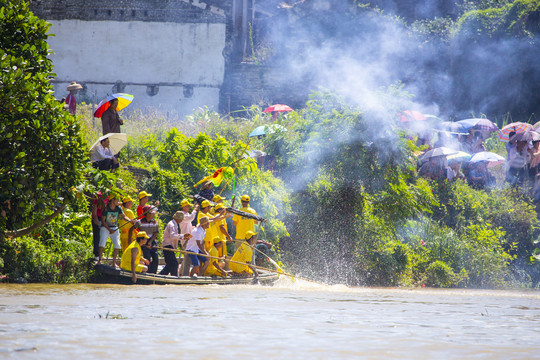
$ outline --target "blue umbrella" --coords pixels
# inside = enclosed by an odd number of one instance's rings
[[[249,134],[249,137],[262,136],[263,136],[277,132],[284,132],[288,130],[286,128],[279,124],[271,124],[269,125],[263,125],[256,128]]]
[[[463,135],[468,135],[468,128],[467,128],[462,124],[455,122],[448,121],[444,121],[437,125],[437,129],[439,129],[448,132],[452,134]]]
[[[466,119],[458,121],[456,122],[458,123],[464,126],[464,127],[467,131],[471,130],[490,131],[499,131],[498,127],[494,123],[487,119],[481,118],[472,118],[470,119]]]

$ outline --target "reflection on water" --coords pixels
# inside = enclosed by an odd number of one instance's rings
[[[349,288],[344,286],[321,286],[301,281],[292,282],[283,278],[274,287],[252,286],[173,286],[57,285],[28,284],[24,285],[0,285],[0,357],[45,359],[60,358],[142,358],[244,359],[263,358],[284,359],[373,358],[377,359],[484,358],[540,358],[540,293],[536,291],[495,291]]]

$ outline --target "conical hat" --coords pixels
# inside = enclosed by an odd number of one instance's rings
[[[67,91],[75,90],[79,90],[83,88],[82,86],[74,81],[73,80],[67,88]]]

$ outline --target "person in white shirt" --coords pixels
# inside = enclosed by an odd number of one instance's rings
[[[181,203],[182,213],[184,214],[184,218],[180,224],[180,232],[183,234],[191,234],[193,228],[192,221],[196,218],[199,207],[199,205],[196,205],[191,213],[190,212],[192,205],[187,199],[183,199]],[[190,272],[191,261],[188,255],[184,255],[182,261],[179,255],[179,263],[181,260],[181,264],[180,274],[183,276],[188,276]],[[182,246],[183,250],[186,250],[186,240],[182,241]]]
[[[193,230],[191,234],[192,236],[187,242],[186,246],[186,250],[190,252],[189,256],[191,260],[193,266],[190,272],[191,277],[195,278],[199,275],[204,274],[207,266],[207,258],[202,256],[196,255],[190,253],[196,253],[206,255],[209,253],[205,250],[204,243],[204,238],[207,230],[210,224],[209,218],[205,216],[200,218],[199,223]],[[203,264],[201,269],[201,263]]]
[[[117,159],[114,155],[110,147],[110,142],[109,137],[100,141],[100,144],[97,145],[90,154],[90,158],[92,162],[93,167],[102,170],[109,170],[113,171],[120,166]]]
[[[163,235],[162,247],[166,249],[176,250],[178,246],[178,241],[191,238],[191,234],[189,233],[182,234],[180,231],[180,223],[184,220],[184,215],[181,211],[177,211],[173,216],[173,218],[166,226]],[[178,268],[179,264],[174,252],[175,251],[164,250],[163,252],[166,264],[159,274],[162,275],[167,275],[178,276]]]

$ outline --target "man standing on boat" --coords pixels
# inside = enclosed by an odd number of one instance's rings
[[[253,247],[256,243],[257,237],[257,233],[248,230],[245,236],[245,240],[238,249],[233,256],[229,264],[230,269],[237,275],[243,277],[249,277],[254,275],[255,278],[259,277],[256,268],[252,265],[253,251]]]
[[[143,218],[144,208],[148,202],[149,201],[149,197],[153,195],[151,194],[150,194],[145,191],[141,191],[138,195],[139,200],[139,204],[137,208],[137,213],[138,219],[142,219]],[[154,203],[154,207],[160,206],[159,205],[159,201],[157,199]]]
[[[157,247],[157,243],[156,239],[159,231],[159,226],[155,218],[157,210],[154,206],[147,205],[143,208],[144,218],[137,220],[129,231],[128,240],[130,244],[131,242],[134,230],[144,231],[149,237],[149,239],[145,245],[140,248],[142,248],[143,256],[147,259],[151,259],[148,270],[148,273],[156,274],[157,271],[159,259],[156,247]]]
[[[206,216],[204,216],[199,219],[199,223],[193,230],[191,234],[192,236],[187,243],[186,250],[192,253],[207,255],[209,253],[205,250],[204,243],[204,239],[208,228],[210,224],[209,218]],[[207,265],[207,258],[205,257],[193,254],[189,254],[191,261],[193,266],[189,275],[193,278],[197,278],[197,275],[203,274],[206,269]],[[203,264],[201,269],[201,263]]]
[[[185,234],[189,234],[193,231],[193,227],[192,222],[195,218],[199,209],[199,204],[196,205],[191,213],[189,212],[193,206],[187,199],[183,199],[181,203],[182,211],[184,218],[180,224],[180,233]],[[181,267],[180,274],[183,276],[188,276],[190,271],[191,263],[190,257],[186,254],[184,254]],[[182,243],[182,249],[186,251],[187,238]]]
[[[257,220],[249,218],[234,214],[233,219],[233,224],[236,228],[235,243],[235,250],[238,250],[246,237],[246,234],[250,231],[254,233],[255,231],[255,226],[258,222]],[[242,195],[241,200],[242,206],[241,211],[255,215],[257,215],[257,213],[254,209],[249,206],[250,202],[250,197],[247,195]]]
[[[149,238],[146,232],[138,232],[136,236],[136,241],[134,241],[125,249],[121,259],[121,269],[133,272],[132,273],[132,280],[135,284],[137,280],[136,272],[142,273],[147,271],[149,262],[146,258],[142,257],[141,258],[142,252],[141,246],[145,245],[148,238]]]
[[[162,245],[164,249],[176,250],[180,240],[188,239],[191,237],[191,233],[181,234],[180,225],[184,218],[184,212],[178,211],[173,215],[173,219],[166,225],[163,235],[163,240]],[[178,276],[178,268],[179,264],[174,251],[164,250],[163,252],[166,265],[159,274],[162,275],[167,275]]]

